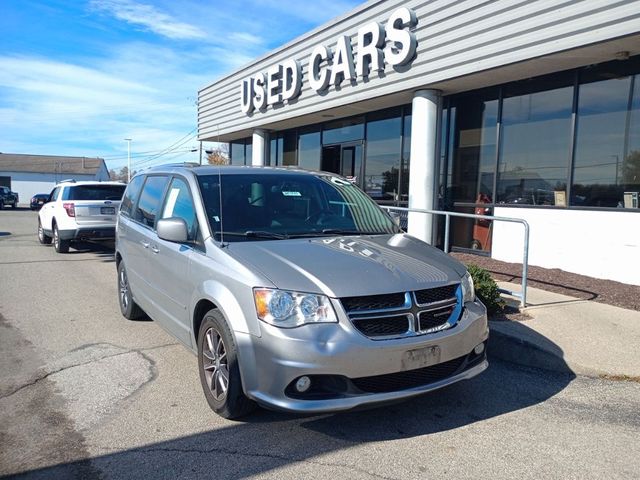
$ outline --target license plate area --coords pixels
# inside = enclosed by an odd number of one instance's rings
[[[441,351],[440,347],[436,345],[407,351],[403,354],[402,361],[402,370],[411,370],[431,366],[440,363],[441,355]]]
[[[100,213],[104,215],[114,215],[115,213],[115,207],[101,207],[100,209]]]

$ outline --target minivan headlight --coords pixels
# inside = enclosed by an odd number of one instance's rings
[[[475,292],[473,280],[470,274],[467,272],[462,279],[461,283],[462,291],[462,297],[463,304],[467,302],[474,301],[475,299]]]
[[[255,288],[254,295],[257,314],[259,319],[275,326],[286,328],[291,328],[311,323],[337,323],[337,318],[330,301],[326,296],[266,288]]]

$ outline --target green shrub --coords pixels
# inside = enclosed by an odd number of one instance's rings
[[[468,264],[467,268],[473,279],[475,288],[475,293],[485,305],[489,314],[501,312],[504,309],[505,303],[501,297],[496,283],[487,270],[473,264]]]

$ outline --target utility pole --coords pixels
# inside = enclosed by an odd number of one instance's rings
[[[128,182],[126,183],[129,183],[131,179],[131,164],[130,147],[132,139],[128,138],[123,139],[126,141],[127,141],[128,147],[128,156],[127,154],[128,162]]]
[[[200,141],[199,150],[199,164],[202,165],[202,141]]]

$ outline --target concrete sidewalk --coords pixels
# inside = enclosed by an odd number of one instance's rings
[[[584,375],[640,379],[640,312],[579,299],[534,288],[528,288],[527,308],[521,310],[532,318],[521,322],[509,321],[491,321],[490,354],[502,359],[529,366]],[[501,288],[518,291],[521,286],[511,283],[497,282]],[[518,299],[506,296],[508,303],[517,305]]]

